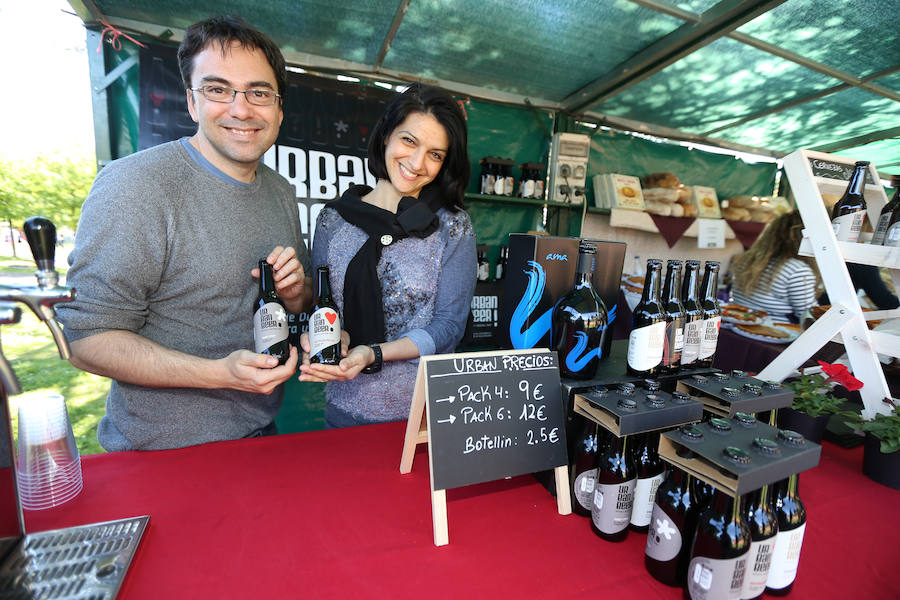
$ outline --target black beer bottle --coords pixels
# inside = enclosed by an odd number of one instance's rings
[[[742,514],[740,498],[733,498],[715,489],[711,504],[700,516],[689,562],[685,592],[685,597],[695,600],[735,599],[740,597],[746,565],[746,559],[750,545],[750,534]]]
[[[697,367],[705,368],[711,367],[717,346],[721,317],[721,310],[716,296],[718,284],[719,263],[714,261],[706,261],[705,266],[702,286],[703,292],[702,299],[700,303],[703,321],[703,331],[701,339],[700,350]]]
[[[843,195],[833,207],[831,217],[835,235],[838,241],[857,242],[862,228],[866,213],[866,202],[864,198],[865,180],[869,162],[865,161],[859,161],[855,163],[855,167],[847,188]]]
[[[583,242],[579,245],[579,255],[574,288],[559,301],[553,309],[551,321],[551,348],[557,351],[561,377],[584,380],[594,378],[601,358],[603,339],[608,317],[605,305],[593,288],[591,282],[596,247],[593,243]]]
[[[666,329],[661,367],[660,372],[664,374],[673,374],[679,370],[684,346],[684,333],[685,313],[684,308],[679,299],[679,288],[682,263],[677,260],[668,260],[665,283],[661,297],[661,304],[665,313]]]
[[[791,591],[797,572],[807,516],[805,508],[798,494],[798,474],[793,474],[788,479],[775,483],[774,506],[778,527],[774,551],[765,590],[766,594],[780,596],[786,595]]]
[[[632,437],[637,437],[636,443],[632,444],[636,474],[633,509],[629,526],[633,531],[642,532],[647,532],[651,523],[651,516],[657,490],[664,478],[665,472],[665,464],[658,454],[659,438],[659,432],[651,431]]]
[[[488,260],[486,251],[480,249],[477,254],[477,281],[488,281],[490,276],[490,264]]]
[[[508,246],[501,246],[500,248],[498,261],[495,267],[495,281],[502,281],[505,277],[508,258]]]
[[[691,504],[689,485],[691,477],[681,469],[673,467],[657,491],[652,511],[651,521],[646,544],[644,562],[648,571],[654,578],[667,585],[675,587],[684,585],[684,569],[679,567],[679,558],[682,554],[682,548],[690,545],[692,532],[688,532],[687,517]]]
[[[748,556],[741,600],[752,600],[761,596],[765,590],[778,529],[776,516],[772,506],[769,486],[765,486],[760,489],[747,495],[745,513],[750,533],[751,544]]]
[[[893,213],[900,208],[900,175],[893,175],[891,178],[891,186],[896,190],[890,201],[885,204],[881,211],[871,243],[874,245],[883,245],[889,226],[890,226]]]
[[[661,261],[654,259],[648,259],[644,286],[641,299],[634,309],[632,327],[629,337],[627,353],[627,373],[639,377],[654,377],[658,372],[662,359],[665,335],[665,315],[659,300]]]
[[[698,367],[696,363],[699,358],[700,346],[703,333],[703,318],[698,296],[699,292],[699,276],[700,262],[695,260],[686,260],[681,289],[681,301],[684,311],[685,318],[684,323],[684,344],[680,361],[681,369]]]
[[[276,357],[279,365],[286,364],[290,354],[289,333],[287,314],[283,301],[276,295],[272,265],[264,259],[258,262],[259,275],[259,292],[254,307],[253,325],[254,345],[256,353],[267,354]]]
[[[900,206],[896,206],[891,215],[882,245],[890,247],[900,247]]]
[[[591,509],[591,527],[595,534],[608,541],[618,542],[626,539],[633,505],[634,490],[636,481],[633,459],[628,450],[629,441],[627,436],[613,438],[608,448],[600,455],[593,503]]]
[[[597,472],[598,424],[583,417],[583,426],[580,434],[576,441],[574,450],[576,454],[570,477],[573,501],[572,505],[574,513],[586,517],[590,518]]]
[[[310,362],[336,366],[341,360],[341,324],[336,305],[332,299],[329,276],[329,267],[320,265],[317,270],[318,299],[312,312],[309,317],[308,333],[310,346]]]

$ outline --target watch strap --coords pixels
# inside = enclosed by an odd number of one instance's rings
[[[373,363],[364,368],[361,372],[367,374],[371,374],[376,373],[382,370],[383,362],[383,357],[380,345],[376,344],[368,345],[373,351],[375,359]]]

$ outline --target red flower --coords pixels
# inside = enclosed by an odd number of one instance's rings
[[[830,379],[843,386],[850,391],[860,390],[863,386],[863,383],[857,379],[850,373],[845,365],[841,364],[831,364],[821,361],[817,361],[823,371]]]

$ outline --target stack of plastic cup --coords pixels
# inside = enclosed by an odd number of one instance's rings
[[[23,509],[40,510],[55,507],[75,497],[82,490],[82,475],[80,458],[63,396],[56,394],[49,394],[41,397],[22,399],[18,409],[18,437],[16,471],[19,496]]]

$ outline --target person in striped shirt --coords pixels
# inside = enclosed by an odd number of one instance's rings
[[[809,308],[817,304],[816,293],[819,282],[819,275],[813,258],[796,255],[802,239],[803,222],[798,212],[790,212],[779,217],[769,225],[748,251],[734,259],[732,266],[734,274],[733,302],[766,312],[774,319],[798,323]]]

